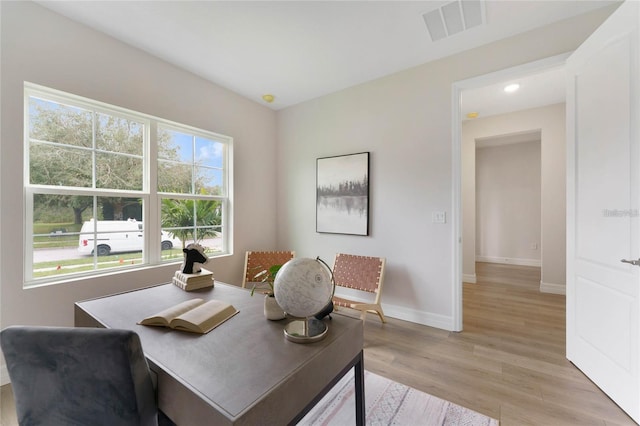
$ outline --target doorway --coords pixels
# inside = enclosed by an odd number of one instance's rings
[[[453,187],[453,238],[455,243],[453,247],[454,305],[453,314],[455,331],[461,331],[463,326],[462,298],[463,266],[465,239],[474,239],[473,254],[475,262],[475,235],[472,237],[466,233],[463,226],[465,212],[463,198],[463,187],[469,183],[463,180],[463,172],[468,166],[468,158],[465,154],[462,130],[463,113],[461,105],[462,92],[516,80],[529,76],[563,68],[568,54],[564,54],[516,67],[454,83],[452,87],[453,103]],[[547,274],[543,273],[540,285],[542,291],[557,293],[564,293],[565,259],[564,242],[550,246],[544,246],[545,235],[564,235],[565,212],[564,207],[564,185],[558,185],[557,189],[552,198],[556,199],[560,192],[562,196],[563,204],[554,210],[551,206],[547,206],[552,213],[551,227],[542,227],[540,246],[541,264]],[[556,146],[560,146],[562,153],[551,157],[558,163],[542,166],[542,183],[544,188],[545,168],[552,170],[561,164],[561,182],[565,181],[565,163],[564,148],[565,144],[564,123],[565,112],[561,103],[557,105],[563,111],[554,113],[562,117],[562,123],[555,125],[562,127]],[[523,127],[516,127],[514,122],[512,126],[507,125],[501,130],[496,130],[497,135],[522,132]],[[527,131],[540,131],[544,138],[552,133],[539,126],[528,127]],[[551,268],[545,262],[546,258],[554,260],[559,267]],[[542,222],[548,219],[543,212]],[[559,176],[552,177],[556,182]],[[543,205],[545,201],[543,192]]]

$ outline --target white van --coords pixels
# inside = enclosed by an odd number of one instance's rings
[[[143,233],[143,223],[132,219],[124,221],[97,221],[97,233],[94,234],[94,219],[84,222],[80,232],[79,239],[78,251],[83,254],[93,254],[94,246],[96,247],[98,256],[105,256],[117,252],[131,252],[142,251],[144,242]],[[180,245],[180,240],[175,238],[169,233],[162,231],[161,236],[161,246],[162,250],[167,250]]]

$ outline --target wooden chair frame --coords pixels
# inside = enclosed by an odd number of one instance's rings
[[[264,270],[268,270],[272,265],[282,265],[295,257],[295,251],[247,251],[245,255],[245,260],[242,287],[245,288],[248,282],[255,282],[260,280],[255,280],[255,275]]]
[[[345,307],[361,311],[361,319],[365,321],[367,311],[378,315],[382,323],[386,322],[380,302],[383,284],[386,258],[363,256],[339,253],[335,257],[333,269],[333,274],[336,286],[348,288],[375,294],[375,300],[371,303],[365,303],[353,300],[343,297],[334,296],[333,301],[336,308],[341,307]]]

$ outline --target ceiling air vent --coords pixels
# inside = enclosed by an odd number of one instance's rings
[[[422,15],[432,40],[435,41],[442,39],[483,24],[484,22],[484,0],[458,0],[445,4],[439,8],[426,13]]]

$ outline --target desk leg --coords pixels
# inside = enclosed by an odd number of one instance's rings
[[[358,357],[359,358],[354,367],[355,402],[356,416],[356,426],[364,426],[366,418],[365,407],[364,373],[363,356],[363,352],[361,351]]]

